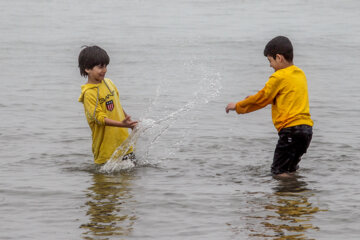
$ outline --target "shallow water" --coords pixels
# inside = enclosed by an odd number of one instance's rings
[[[360,83],[358,79],[360,28],[360,3],[356,1],[279,1],[219,1],[215,0],[135,1],[32,1],[1,1],[0,29],[1,97],[0,155],[2,164],[0,171],[0,239],[124,239],[358,239],[360,211],[359,160],[360,155],[359,100]],[[311,113],[315,123],[313,140],[307,154],[303,158],[296,178],[286,181],[273,179],[269,172],[277,136],[271,121],[270,107],[247,115],[224,114],[227,102],[240,100],[262,88],[272,71],[262,53],[264,46],[273,36],[286,35],[292,39],[295,50],[295,64],[304,70],[308,78]],[[151,127],[137,137],[137,156],[141,164],[126,171],[107,173],[95,168],[92,162],[90,131],[85,120],[82,105],[77,101],[84,80],[78,74],[77,58],[81,45],[98,44],[107,50],[111,59],[107,75],[118,87],[124,109],[136,119],[153,120]]]

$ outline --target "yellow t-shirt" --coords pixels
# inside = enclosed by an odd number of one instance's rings
[[[236,112],[239,114],[248,113],[262,108],[272,103],[272,118],[274,125],[278,131],[284,128],[305,124],[306,125],[313,126],[313,122],[311,119],[309,105],[307,82],[304,72],[299,68],[293,65],[286,68],[278,70],[271,75],[264,88],[257,93],[241,101],[236,104]]]
[[[92,132],[92,149],[94,156],[94,160],[96,164],[101,164],[109,160],[116,149],[129,137],[128,128],[122,128],[109,126],[105,126],[105,118],[112,119],[112,120],[121,121],[125,119],[125,115],[119,100],[119,94],[117,89],[110,79],[105,78],[100,84],[86,84],[81,86],[82,92],[78,100],[84,104],[84,109],[87,120]],[[127,152],[127,154],[133,152],[131,147]]]

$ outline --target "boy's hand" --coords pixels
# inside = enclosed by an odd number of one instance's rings
[[[234,102],[230,103],[229,103],[226,108],[226,113],[229,113],[229,111],[233,111],[236,110],[236,103],[232,103]]]
[[[131,120],[131,116],[127,115],[126,118],[121,122],[125,125],[123,126],[129,128],[133,129],[138,123],[138,121],[133,121]]]

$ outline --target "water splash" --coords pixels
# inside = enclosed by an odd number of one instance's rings
[[[109,161],[100,169],[101,172],[110,173],[133,169],[136,165],[130,160],[122,160],[126,152],[132,147],[135,149],[135,153],[137,157],[137,165],[146,165],[150,164],[148,160],[149,151],[163,134],[167,130],[179,119],[179,116],[184,116],[184,114],[201,105],[206,104],[211,100],[219,95],[222,87],[221,84],[221,77],[219,73],[212,73],[208,69],[201,67],[202,76],[197,90],[193,93],[193,97],[183,106],[172,112],[158,119],[153,119],[145,117],[140,119],[138,126],[133,130],[126,141],[116,149]],[[152,113],[152,109],[157,106],[158,99],[161,97],[160,89],[158,86],[155,98],[151,103],[145,115],[149,115]],[[145,149],[139,154],[137,143],[140,137],[145,138]]]

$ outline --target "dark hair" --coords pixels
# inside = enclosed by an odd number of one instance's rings
[[[105,50],[97,46],[82,46],[84,47],[81,51],[78,58],[79,67],[81,76],[85,76],[84,77],[88,75],[86,71],[84,70],[88,69],[92,69],[95,66],[100,65],[107,66],[111,60]]]
[[[274,58],[275,59],[277,54],[283,55],[286,60],[290,62],[292,62],[293,58],[293,47],[290,41],[287,37],[281,36],[277,36],[268,42],[264,50],[264,56],[270,56]]]

